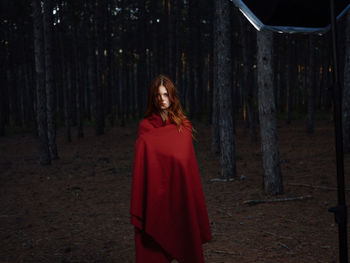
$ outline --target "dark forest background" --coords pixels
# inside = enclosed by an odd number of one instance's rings
[[[173,79],[180,94],[183,107],[191,120],[212,123],[213,107],[222,103],[222,96],[213,96],[216,72],[223,70],[213,54],[218,28],[224,23],[228,29],[224,35],[229,38],[229,68],[233,123],[238,119],[244,120],[253,141],[258,141],[257,128],[258,122],[257,51],[261,42],[257,41],[257,32],[230,1],[226,1],[227,16],[218,24],[215,1],[183,0],[159,0],[155,1],[141,0],[104,0],[92,1],[82,0],[66,1],[48,0],[44,1],[32,0],[2,0],[0,12],[0,53],[0,135],[5,136],[17,129],[33,131],[41,138],[46,137],[47,151],[51,153],[40,157],[43,165],[60,156],[54,143],[56,128],[65,127],[66,141],[71,141],[72,136],[84,137],[84,126],[95,125],[97,135],[103,134],[105,126],[126,125],[128,120],[142,118],[145,111],[148,88],[153,78],[162,72]],[[332,119],[332,75],[330,33],[321,36],[296,34],[292,35],[273,33],[272,38],[273,87],[277,118],[290,123],[295,119],[305,119],[305,131],[314,133],[314,120],[320,118]],[[347,14],[338,23],[338,36],[341,80],[344,84],[344,74],[346,51],[349,47],[346,43],[349,30],[346,26]],[[71,134],[71,127],[77,127],[78,134]]]
[[[337,163],[334,142],[334,70],[332,58],[331,31],[324,34],[286,34],[256,31],[230,0],[0,0],[0,128],[1,222],[3,231],[0,258],[12,262],[110,262],[132,262],[133,238],[129,217],[129,210],[134,148],[137,125],[145,113],[149,86],[156,75],[166,74],[174,81],[186,114],[198,131],[194,146],[208,207],[214,240],[203,249],[208,262],[255,262],[337,261],[337,229],[327,208],[336,201],[335,167]],[[349,183],[350,131],[350,14],[349,10],[337,23],[337,47],[339,63],[339,85],[342,90],[342,116],[346,182]],[[282,195],[276,200],[270,195]]]

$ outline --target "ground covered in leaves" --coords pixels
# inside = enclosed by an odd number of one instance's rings
[[[69,144],[64,141],[63,130],[58,131],[58,147],[60,158],[51,165],[43,167],[38,164],[36,138],[31,134],[17,134],[0,139],[0,262],[53,262],[65,263],[102,262],[134,262],[133,228],[129,222],[129,207],[134,143],[136,138],[138,122],[133,120],[124,127],[107,128],[104,136],[95,137],[93,128],[85,128],[85,139],[75,139]],[[284,194],[277,197],[267,196],[262,191],[262,175],[260,146],[251,142],[242,122],[237,124],[236,144],[238,176],[246,179],[229,182],[215,182],[211,180],[219,177],[219,160],[210,150],[210,126],[202,123],[196,123],[198,142],[194,145],[207,204],[213,239],[210,243],[204,245],[204,252],[207,263],[231,262],[338,262],[338,228],[334,221],[334,216],[326,210],[336,204],[336,171],[333,122],[329,121],[317,121],[314,135],[306,134],[304,121],[296,121],[289,125],[279,121],[279,140],[281,164],[284,181]],[[246,205],[246,200],[266,200],[291,197],[306,197],[301,200]],[[345,156],[345,178],[349,186],[350,157]]]

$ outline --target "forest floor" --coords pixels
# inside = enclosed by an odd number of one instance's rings
[[[85,139],[75,139],[69,144],[64,141],[63,129],[59,129],[57,141],[60,158],[48,166],[39,166],[37,156],[37,141],[32,134],[17,134],[0,139],[0,262],[70,263],[97,262],[134,262],[134,232],[129,220],[129,211],[134,145],[137,133],[138,121],[131,121],[124,127],[106,128],[104,136],[95,137],[93,127],[85,128]],[[334,130],[332,121],[316,121],[314,135],[306,134],[304,121],[295,121],[289,125],[279,121],[279,141],[281,165],[284,182],[284,194],[277,197],[264,195],[262,188],[262,170],[260,146],[251,142],[242,122],[237,124],[236,144],[237,152],[237,172],[239,177],[244,176],[244,180],[228,182],[214,182],[210,180],[219,177],[219,160],[210,150],[210,127],[202,123],[194,123],[199,141],[194,144],[209,215],[213,237],[212,241],[204,245],[204,254],[207,263],[236,262],[306,262],[338,262],[338,227],[334,220],[334,215],[326,210],[337,203],[335,150]],[[246,205],[246,200],[300,197],[310,197],[302,200]],[[345,156],[345,171],[346,185],[350,186],[350,156]]]

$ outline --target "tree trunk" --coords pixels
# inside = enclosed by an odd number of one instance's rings
[[[183,94],[183,90],[182,85],[183,81],[182,60],[182,54],[181,43],[182,43],[181,39],[182,35],[180,29],[181,31],[181,26],[180,22],[182,18],[181,13],[181,9],[182,5],[180,5],[180,2],[183,3],[183,1],[177,0],[173,0],[174,2],[174,7],[173,7],[175,14],[175,44],[176,48],[175,61],[176,65],[175,82],[181,97]]]
[[[24,80],[26,84],[25,87],[25,96],[24,105],[25,113],[24,122],[26,127],[30,127],[31,124],[34,118],[33,109],[33,87],[31,79],[29,75],[29,71],[30,71],[28,64],[26,63],[24,66]]]
[[[63,100],[64,121],[65,123],[65,134],[66,142],[71,142],[71,126],[70,109],[69,90],[70,76],[69,72],[68,63],[65,63],[66,58],[65,53],[65,49],[63,43],[63,34],[62,30],[59,34],[59,38],[61,54],[61,71],[62,77],[61,75],[62,80]]]
[[[98,54],[97,57],[97,74],[96,97],[96,135],[100,135],[104,134],[104,114],[103,93],[105,85],[105,74],[104,51],[104,23],[103,10],[105,1],[100,1],[96,3],[96,38]]]
[[[216,18],[215,27],[215,36],[214,38],[216,42],[214,51],[217,57],[217,64],[215,68],[217,77],[217,82],[216,82],[218,93],[219,115],[220,151],[221,175],[223,179],[228,179],[236,177],[235,146],[235,142],[233,128],[233,118],[232,95],[232,83],[231,74],[232,70],[231,55],[231,39],[230,32],[231,28],[230,19],[230,3],[225,0],[217,0],[215,3]]]
[[[212,72],[213,77],[212,96],[212,103],[211,126],[211,151],[217,154],[221,153],[220,152],[220,144],[219,121],[219,107],[218,103],[219,99],[218,100],[219,95],[218,84],[218,74],[219,70],[218,65],[218,52],[220,47],[216,37],[218,33],[216,30],[219,25],[218,23],[220,22],[218,18],[219,12],[215,9],[216,1],[214,0],[213,23],[213,33],[212,31],[213,37],[213,57],[212,68],[213,74]]]
[[[135,65],[133,62],[129,67],[129,76],[128,74],[129,79],[129,83],[130,83],[129,87],[130,93],[130,100],[131,98],[129,105],[131,105],[131,115],[133,119],[136,119],[136,103],[137,99],[136,84],[135,75],[136,77],[135,70]]]
[[[197,68],[195,62],[195,56],[196,58],[195,52],[197,52],[194,47],[194,41],[193,43],[194,35],[194,31],[199,30],[196,26],[195,21],[196,17],[195,16],[196,7],[195,5],[197,0],[188,0],[188,25],[189,31],[188,29],[187,44],[186,52],[188,71],[189,69],[188,88],[189,118],[192,119],[194,118],[195,110],[195,99],[196,81],[196,72],[195,72]]]
[[[274,65],[273,70],[273,79],[274,99],[275,99],[274,103],[276,110],[276,114],[278,110],[278,105],[279,89],[281,73],[280,70],[280,66],[281,62],[280,57],[279,51],[280,53],[280,39],[278,35],[274,34],[272,36],[272,50],[274,46],[276,51],[272,53],[273,55],[271,63]]]
[[[189,87],[189,79],[190,73],[188,61],[188,57],[185,55],[184,54],[183,63],[183,70],[182,68],[183,74],[183,92],[182,99],[183,97],[183,102],[182,104],[184,108],[188,113],[188,106],[187,108],[188,102],[188,97],[189,91],[188,93]],[[183,49],[185,50],[185,48]],[[185,51],[183,52],[185,53]]]
[[[0,137],[3,136],[5,136],[5,130],[6,116],[5,118],[6,112],[6,98],[7,100],[6,90],[8,89],[6,72],[5,67],[5,62],[3,65],[1,62],[0,75],[0,80],[2,84],[1,86],[0,84]],[[1,57],[0,56],[1,61],[6,61],[4,57],[4,55],[2,51],[0,51]]]
[[[76,97],[76,70],[77,72],[76,66],[74,60],[74,41],[73,32],[69,32],[69,45],[73,48],[69,48],[67,61],[68,61],[70,71],[69,72],[70,76],[68,80],[69,86],[69,93],[70,111],[71,123],[72,127],[76,127],[77,125],[77,118]],[[72,29],[69,31],[73,31],[73,27]]]
[[[34,33],[34,42],[35,60],[36,80],[37,102],[37,120],[38,126],[39,144],[39,148],[40,164],[46,165],[51,163],[48,138],[47,112],[47,108],[45,86],[45,68],[43,40],[43,21],[41,9],[41,5],[39,0],[32,0]]]
[[[330,61],[331,57],[328,52],[323,52],[323,67],[324,69],[322,73],[322,78],[323,86],[322,84],[323,98],[323,102],[324,108],[328,111],[332,111],[332,88],[330,78],[331,80],[332,74],[330,74],[334,72],[329,72]],[[326,40],[325,49],[328,50],[330,49],[330,43],[329,36],[327,37],[326,35]]]
[[[63,77],[64,67],[63,69],[64,65],[63,47],[61,43],[62,41],[62,31],[61,26],[57,26],[57,32],[54,36],[54,42],[56,45],[57,50],[55,58],[57,61],[57,63],[55,63],[56,71],[55,75],[57,76],[56,81],[57,94],[56,101],[58,113],[58,120],[60,123],[64,123],[64,114],[63,89],[64,85],[63,83],[64,79]]]
[[[84,137],[83,127],[82,112],[82,91],[81,66],[78,45],[79,33],[77,28],[75,28],[75,32],[73,38],[73,58],[75,71],[75,82],[76,94],[75,92],[76,97],[75,101],[76,103],[76,109],[77,129],[77,137],[80,138]]]
[[[194,96],[194,116],[197,120],[201,120],[202,108],[203,86],[202,76],[203,68],[202,45],[201,43],[205,43],[202,40],[202,29],[200,21],[201,21],[200,10],[200,0],[194,0],[193,13],[193,19],[191,27],[193,31],[191,35],[192,43],[192,51],[188,51],[194,54],[193,61],[194,78],[195,84],[189,88],[194,90],[193,94]]]
[[[298,81],[296,77],[296,68],[297,66],[296,59],[295,40],[291,37],[289,37],[288,51],[287,53],[289,57],[288,60],[288,74],[287,81],[286,86],[287,84],[286,99],[286,110],[287,116],[286,120],[287,124],[291,124],[291,120],[292,110],[293,110],[292,106],[293,100],[292,102],[293,92],[294,92],[297,81]]]
[[[125,93],[125,98],[124,96],[125,101],[124,106],[126,119],[129,119],[131,110],[132,88],[131,82],[130,79],[130,73],[131,67],[130,67],[127,62],[126,68],[125,78],[125,87],[124,85]]]
[[[176,36],[175,13],[174,6],[174,2],[177,0],[168,0],[167,16],[168,20],[167,22],[168,30],[167,29],[168,35],[168,65],[169,75],[172,80],[175,81],[176,74],[176,70],[175,68],[176,64],[175,60],[176,46],[176,40],[175,42]]]
[[[44,2],[44,38],[45,44],[45,73],[47,104],[47,115],[48,135],[50,156],[52,160],[58,159],[58,155],[56,141],[56,126],[55,87],[54,80],[53,55],[53,27],[52,29],[53,23],[53,0],[48,0]]]
[[[0,65],[0,83],[2,83],[0,86],[0,137],[5,136],[5,130],[7,106],[8,97],[7,94],[8,86],[6,70],[7,60],[7,55],[8,53],[4,44],[4,42],[0,42],[0,59],[2,62]],[[4,33],[2,31],[0,37],[4,37],[2,34]]]
[[[139,41],[139,44],[140,58],[137,65],[137,83],[138,103],[138,114],[139,118],[142,118],[145,112],[146,99],[147,97],[146,96],[145,83],[149,84],[147,81],[147,75],[145,71],[146,65],[146,55],[145,50],[146,48],[143,43],[146,43],[143,41]]]
[[[278,86],[278,90],[277,95],[278,93],[276,108],[276,112],[280,112],[283,113],[285,109],[285,92],[287,84],[287,74],[288,70],[287,68],[288,62],[288,58],[286,50],[288,44],[290,43],[287,43],[285,35],[281,35],[279,40],[280,44],[278,46],[279,50],[277,51],[279,54],[278,58],[280,63],[279,64],[279,74],[280,76]]]
[[[112,61],[113,43],[111,34],[113,33],[112,29],[111,12],[113,8],[112,4],[112,0],[106,0],[105,2],[104,11],[106,19],[105,24],[106,31],[105,38],[105,49],[107,53],[106,59],[105,90],[104,96],[105,112],[105,116],[108,116],[109,121],[111,126],[114,127],[114,119],[115,121],[113,110],[113,101],[112,80]]]
[[[210,50],[208,62],[208,81],[209,89],[207,102],[208,106],[208,124],[212,125],[213,121],[213,94],[214,88],[213,81],[214,83],[213,76],[213,63],[214,65],[213,58],[213,39],[209,40],[211,42],[210,46]]]
[[[309,38],[309,53],[308,57],[309,57],[308,65],[307,78],[308,80],[306,86],[307,84],[306,90],[307,88],[307,132],[312,134],[313,132],[314,134],[314,103],[315,105],[314,86],[315,83],[314,80],[315,56],[314,51],[315,45],[314,36],[310,35]]]
[[[209,14],[209,18],[212,22],[212,26],[210,28],[208,42],[208,83],[209,87],[208,94],[208,101],[207,99],[208,107],[208,124],[210,124],[212,128],[212,132],[214,131],[213,119],[214,87],[214,27],[215,15],[215,11],[211,11]],[[212,146],[211,144],[212,149],[211,149],[214,153],[215,144],[213,138],[214,134],[212,133]],[[210,1],[210,6],[211,10],[213,10],[214,2],[216,1]]]
[[[160,72],[160,56],[159,56],[161,49],[161,44],[158,40],[159,32],[160,29],[159,24],[157,21],[158,16],[159,18],[159,14],[157,11],[159,7],[158,8],[157,2],[159,1],[150,1],[150,10],[152,10],[152,14],[151,19],[152,22],[150,28],[150,34],[152,35],[151,40],[151,48],[152,52],[151,57],[151,79],[155,78]],[[163,42],[163,39],[159,40]]]
[[[64,88],[64,98],[65,118],[66,130],[67,142],[71,142],[71,126],[75,126],[73,125],[72,110],[72,66],[69,62],[68,64],[67,62],[66,67],[65,82],[66,84]]]
[[[348,12],[346,20],[346,40],[345,44],[346,48],[345,64],[344,69],[344,77],[343,98],[342,108],[343,114],[343,143],[344,153],[349,154],[350,152],[350,15]]]
[[[168,25],[167,10],[167,0],[161,0],[163,1],[158,1],[160,2],[159,11],[159,17],[158,15],[159,22],[157,22],[158,29],[157,34],[157,40],[159,44],[159,48],[157,54],[159,56],[160,60],[160,71],[165,74],[169,76],[169,66],[167,62],[168,60],[168,46],[167,48],[168,40],[168,34],[167,30],[168,28],[167,23]]]
[[[247,119],[246,123],[248,123],[250,137],[253,142],[257,142],[256,122],[254,106],[254,73],[252,69],[252,65],[254,62],[255,46],[256,40],[251,38],[254,36],[252,34],[245,24],[246,22],[243,17],[239,14],[240,16],[240,25],[242,32],[241,36],[242,50],[243,72],[243,81],[242,85],[244,98],[246,107],[246,113]]]
[[[17,57],[15,57],[15,54],[13,54],[9,56],[9,64],[8,79],[9,87],[11,87],[8,92],[9,94],[9,98],[10,114],[11,118],[16,126],[21,126],[20,115],[19,97],[20,93],[20,85],[18,69],[17,63]]]
[[[88,68],[88,97],[90,102],[89,105],[89,110],[91,114],[91,117],[95,119],[96,115],[96,93],[97,77],[96,60],[95,37],[94,28],[95,28],[93,24],[95,22],[88,22],[88,27],[86,31],[88,48],[88,56],[87,60]],[[90,4],[89,2],[89,11],[92,12],[94,7],[91,2]]]
[[[269,194],[282,194],[283,191],[282,178],[279,162],[279,154],[277,133],[276,120],[276,109],[273,88],[272,49],[272,33],[268,31],[261,31],[257,33],[257,43],[258,51],[257,55],[258,63],[258,93],[259,115],[260,124],[261,144],[263,167],[263,180],[265,192]]]

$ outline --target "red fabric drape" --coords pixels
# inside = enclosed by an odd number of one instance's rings
[[[159,114],[154,114],[142,120],[140,124],[135,148],[131,201],[131,223],[153,240],[169,255],[182,263],[199,263],[204,262],[202,244],[211,240],[211,235],[206,205],[192,142],[191,128],[185,127],[179,132],[177,126],[169,121],[164,124]],[[185,125],[190,126],[189,120]],[[141,262],[155,262],[151,260]]]
[[[170,263],[173,258],[169,255],[168,255],[166,251],[148,235],[144,232],[135,227],[135,245],[136,259],[136,263],[151,263],[149,262],[158,263]]]

